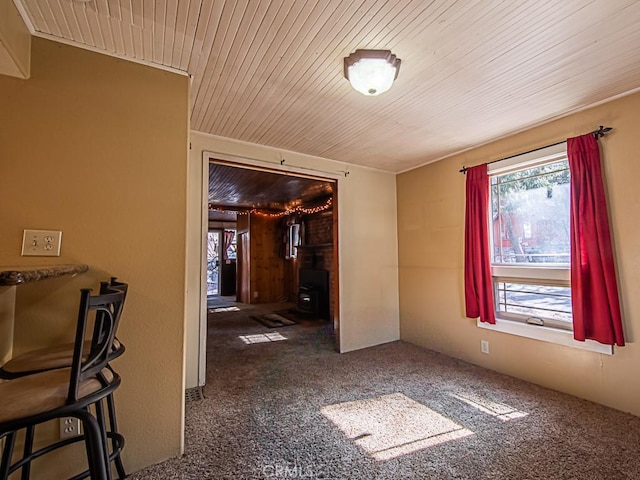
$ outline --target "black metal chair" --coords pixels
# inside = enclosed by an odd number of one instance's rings
[[[10,380],[54,369],[70,367],[73,355],[74,342],[50,347],[27,352],[12,359],[0,368],[0,378]],[[109,424],[108,431],[106,428],[104,412],[100,401],[95,406],[99,424],[102,431],[107,431],[107,437],[111,438],[112,451],[109,460],[114,462],[118,474],[118,478],[122,480],[127,476],[120,454],[124,444],[116,440],[119,438],[115,408],[115,402],[113,394],[109,394],[105,399],[107,405]],[[110,282],[101,282],[100,294],[116,291],[124,292],[125,300],[128,288],[128,284],[118,281],[116,277],[111,277]],[[108,358],[110,362],[124,353],[125,349],[124,345],[114,336],[114,343]],[[33,427],[29,427],[25,436],[25,449],[30,451],[33,440]],[[83,437],[76,437],[75,440],[62,440],[58,446],[64,446],[75,441],[80,441]],[[28,478],[29,466],[27,465],[23,470],[23,478]],[[76,477],[76,480],[87,477],[90,473],[87,471]],[[88,347],[92,340],[85,340],[85,351]],[[117,332],[118,325],[116,322],[115,328]]]
[[[114,353],[115,332],[123,309],[126,287],[119,288],[103,284],[99,295],[91,297],[90,290],[82,289],[75,339],[69,366],[28,374],[0,384],[0,397],[2,401],[0,412],[0,438],[4,437],[5,441],[0,464],[0,479],[5,480],[12,473],[21,468],[22,479],[29,478],[31,461],[56,449],[78,441],[84,440],[87,453],[89,469],[73,478],[111,479],[109,461],[118,457],[125,441],[113,424],[108,432],[104,425],[102,401],[109,398],[120,384],[120,376],[108,365]],[[53,419],[73,416],[82,422],[84,432],[81,436],[63,440],[33,451],[33,439],[36,425]],[[17,432],[25,429],[25,444],[22,458],[12,464]],[[109,437],[113,449],[110,455],[107,443]],[[90,412],[92,404],[96,412],[96,417]],[[115,410],[112,416],[115,423]]]
[[[69,367],[71,364],[73,353],[74,343],[72,342],[27,352],[13,358],[0,367],[0,379],[10,380],[33,374],[55,369]],[[124,293],[126,299],[128,284],[118,281],[116,277],[111,277],[110,282],[101,282],[100,294],[108,293],[111,291],[120,291]],[[115,337],[113,346],[109,356],[109,361],[112,361],[124,353],[126,347]],[[86,339],[87,346],[91,341]],[[115,328],[117,332],[118,325],[116,324]]]

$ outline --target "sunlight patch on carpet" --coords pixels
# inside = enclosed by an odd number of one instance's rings
[[[474,433],[438,413],[400,393],[395,393],[370,399],[342,403],[321,408],[321,412],[350,439],[376,460],[383,461],[424,449],[440,444],[472,435]]]
[[[240,335],[239,338],[246,344],[252,344],[272,342],[278,341],[287,340],[287,337],[279,333],[267,333],[263,334]]]
[[[498,403],[488,399],[479,396],[473,393],[456,394],[450,393],[451,396],[479,410],[484,413],[488,414],[505,422],[511,420],[528,416],[528,413],[520,411],[505,404]]]

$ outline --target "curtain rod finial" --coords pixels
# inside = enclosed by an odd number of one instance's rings
[[[598,129],[592,132],[595,138],[597,139],[605,136],[605,134],[611,131],[613,127],[605,127],[601,125],[600,124],[599,129]]]

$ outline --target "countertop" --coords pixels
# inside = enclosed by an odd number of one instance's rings
[[[43,280],[49,278],[53,278],[65,275],[73,275],[86,272],[89,268],[88,265],[80,264],[66,264],[64,265],[30,266],[0,266],[0,286],[13,286],[35,281]]]

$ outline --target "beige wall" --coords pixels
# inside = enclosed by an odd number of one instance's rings
[[[637,220],[640,202],[637,191],[640,180],[639,150],[640,94],[635,94],[547,124],[531,130],[400,175],[397,179],[399,248],[401,332],[402,339],[455,357],[625,411],[640,415],[640,383],[635,381],[640,363],[640,347],[637,342],[640,325],[640,254],[637,246],[640,235],[640,224]],[[611,217],[626,335],[628,345],[609,356],[477,328],[475,320],[464,318],[463,289],[464,176],[457,171],[464,165],[470,166],[498,159],[552,143],[593,130],[602,124],[616,128],[601,143]],[[480,353],[480,339],[490,341],[489,356]]]
[[[20,78],[29,78],[30,74],[31,36],[27,27],[24,23],[19,13],[12,0],[0,0],[0,74],[4,75],[8,75]]]
[[[116,395],[120,425],[127,441],[123,458],[130,471],[181,453],[184,399],[183,370],[186,181],[188,138],[188,78],[37,38],[33,42],[32,75],[29,81],[0,76],[0,190],[3,194],[2,225],[0,232],[0,265],[86,263],[91,269],[85,274],[17,286],[14,353],[72,337],[81,287],[98,288],[98,282],[114,274],[131,285],[119,333],[128,350],[113,364],[124,380]],[[63,230],[61,257],[20,257],[22,230],[27,228]],[[37,478],[62,478],[62,474],[51,468]]]
[[[345,352],[399,339],[398,314],[396,209],[395,175],[389,173],[352,166],[345,167],[351,172],[346,178],[339,173],[346,165],[333,161],[192,132],[189,173],[188,256],[188,276],[187,386],[197,385],[198,332],[199,290],[199,275],[201,231],[201,206],[202,156],[204,150],[268,162],[279,169],[281,157],[286,159],[286,165],[310,168],[340,175],[338,181],[340,289],[341,351]]]

